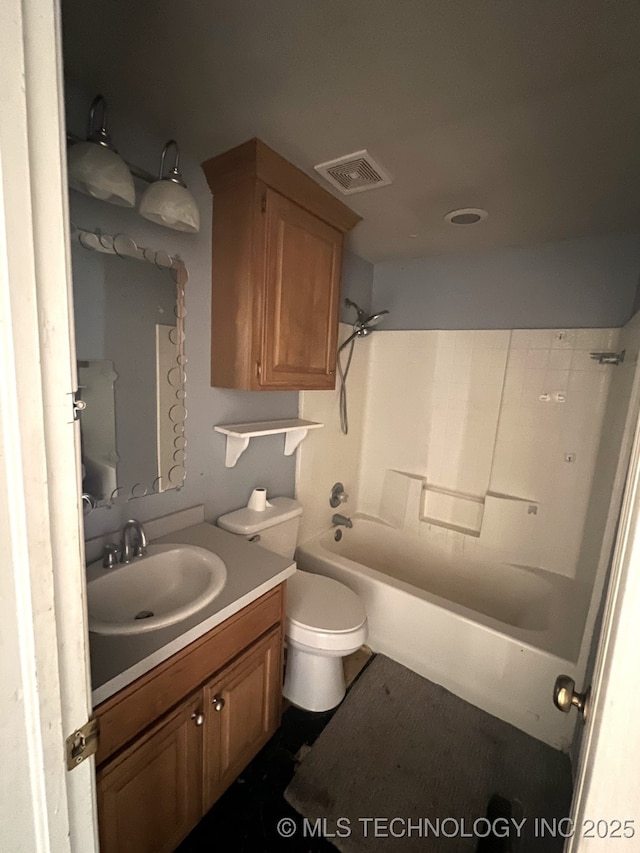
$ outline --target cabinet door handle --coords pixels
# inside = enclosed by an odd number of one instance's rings
[[[203,726],[205,719],[204,713],[198,713],[194,712],[191,716],[191,719],[194,720],[196,726]]]
[[[212,698],[211,702],[216,712],[220,712],[224,708],[225,704],[225,699],[222,697],[216,696]]]

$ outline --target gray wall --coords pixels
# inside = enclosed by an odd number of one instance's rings
[[[356,318],[356,311],[352,308],[345,308],[344,301],[346,297],[354,301],[366,312],[371,312],[374,269],[372,264],[350,251],[345,251],[343,261],[340,312],[340,321],[352,324]]]
[[[383,329],[452,329],[594,327],[622,326],[632,316],[640,272],[640,233],[550,243],[531,248],[496,250],[399,262],[385,262],[376,265],[374,272],[373,301],[377,309],[390,308],[391,314]]]
[[[199,235],[189,235],[167,229],[144,220],[136,212],[97,201],[74,191],[70,192],[71,220],[79,226],[90,230],[101,229],[107,233],[127,233],[140,245],[164,250],[182,257],[189,272],[186,294],[187,409],[186,434],[187,442],[187,478],[183,489],[133,500],[124,505],[98,509],[85,518],[85,534],[87,538],[117,529],[132,515],[144,521],[201,502],[205,504],[208,520],[245,504],[251,491],[257,485],[265,486],[272,495],[294,495],[295,458],[283,456],[283,436],[254,439],[235,467],[227,469],[224,464],[225,439],[213,430],[215,424],[293,417],[297,416],[298,396],[296,392],[243,392],[210,388],[209,380],[210,361],[211,219],[211,195],[199,165],[190,160],[187,152],[182,152],[183,176],[198,202],[202,220]],[[110,128],[115,143],[124,157],[153,173],[157,169],[164,140],[153,137],[118,113],[116,104],[109,104]],[[80,135],[85,131],[87,110],[93,95],[72,84],[67,87],[67,119],[69,131]],[[146,185],[137,183],[139,191]]]

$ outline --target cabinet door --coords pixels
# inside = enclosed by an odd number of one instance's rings
[[[207,811],[256,754],[278,727],[280,721],[282,677],[282,638],[279,626],[244,653],[239,660],[204,688],[204,706],[207,719],[204,728],[204,773],[203,810]]]
[[[329,389],[335,386],[338,307],[343,236],[340,232],[274,191],[266,189],[265,276],[265,293],[262,359],[259,378],[260,386],[266,388]]]
[[[171,853],[201,817],[202,796],[201,783],[202,717],[198,717],[202,710],[202,696],[200,692],[183,703],[137,742],[99,771],[97,777],[98,806],[101,853]]]

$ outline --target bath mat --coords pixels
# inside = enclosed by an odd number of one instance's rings
[[[377,655],[351,690],[346,699],[304,759],[284,795],[301,817],[294,831],[308,838],[322,834],[344,853],[361,853],[366,850],[441,853],[474,853],[485,835],[505,835],[504,849],[525,853],[559,853],[563,849],[565,825],[558,822],[569,814],[571,795],[571,775],[568,757],[473,706],[382,655]],[[517,804],[517,825],[506,817],[489,819],[486,805],[497,796]]]

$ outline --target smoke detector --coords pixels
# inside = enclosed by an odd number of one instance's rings
[[[366,150],[361,150],[351,154],[313,166],[316,171],[343,194],[348,195],[387,185],[392,182],[391,177],[384,168],[380,166]]]

